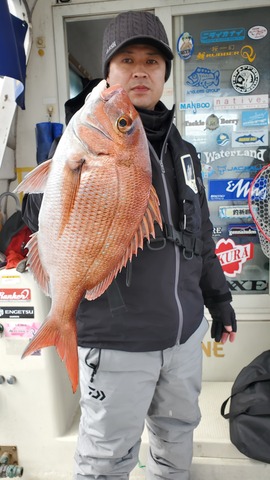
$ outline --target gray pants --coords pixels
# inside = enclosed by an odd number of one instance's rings
[[[75,480],[128,480],[130,471],[137,465],[142,432],[145,420],[149,434],[149,454],[147,462],[147,479],[152,480],[162,479],[179,480],[188,480],[193,451],[193,431],[200,421],[200,413],[198,402],[201,387],[202,365],[202,352],[201,343],[208,327],[207,321],[203,319],[201,325],[185,344],[172,347],[163,351],[147,352],[132,352],[79,348],[81,400],[81,416],[77,448],[75,455]]]

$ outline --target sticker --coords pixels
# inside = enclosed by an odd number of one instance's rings
[[[9,288],[3,289],[0,288],[0,301],[26,301],[31,300],[31,290],[30,288],[18,289],[13,289]]]
[[[257,236],[257,230],[255,224],[229,224],[228,227],[228,233],[229,237],[234,236]]]
[[[180,58],[184,60],[185,60],[189,59],[192,55],[194,50],[194,42],[192,36],[187,32],[183,32],[179,37],[177,43],[177,52]]]
[[[238,96],[224,97],[214,98],[214,104],[213,102],[214,109],[221,109],[219,110],[231,109],[235,110],[240,109],[255,109],[253,108],[260,109],[268,109],[268,97],[267,93],[262,95]]]
[[[202,164],[202,174],[203,178],[208,178],[212,176],[215,172],[215,171],[211,165],[207,164]]]
[[[186,155],[181,156],[181,161],[185,179],[186,185],[187,185],[195,192],[193,193],[198,193],[197,184],[196,184],[194,168],[192,158],[190,154],[186,154]]]
[[[209,201],[239,200],[243,200],[247,199],[250,187],[252,180],[251,178],[246,179],[240,178],[242,179],[225,179],[209,180],[208,184],[209,188],[208,197]]]
[[[216,166],[217,173],[220,177],[226,173],[242,174],[243,173],[252,173],[256,174],[262,167],[260,164],[256,165],[234,165],[230,166],[226,165],[220,165]]]
[[[218,128],[219,126],[219,119],[215,114],[211,114],[211,115],[207,117],[206,122],[206,124],[205,129],[214,130]]]
[[[231,291],[250,291],[248,292],[254,291],[258,292],[260,291],[264,291],[268,290],[268,282],[265,280],[251,280],[247,279],[249,280],[239,280],[227,281],[228,284]]]
[[[4,326],[5,337],[12,338],[32,338],[37,332],[41,325],[40,323],[34,322],[30,324],[18,323],[13,323],[15,322],[11,323],[5,323]]]
[[[254,257],[254,247],[253,242],[245,245],[238,245],[231,239],[228,240],[222,239],[217,242],[215,252],[219,259],[222,268],[225,274],[230,277],[234,277],[238,274],[242,272],[243,264]]]
[[[28,308],[20,307],[11,307],[1,306],[0,309],[0,318],[34,318],[34,307],[26,307]]]
[[[4,274],[6,275],[1,275],[1,283],[4,284],[8,285],[11,284],[17,284],[21,283],[21,276],[19,275],[14,275]]]
[[[268,132],[266,129],[261,131],[239,132],[232,132],[232,147],[237,147],[241,146],[245,147],[246,145],[257,146],[263,146],[261,145],[267,146],[268,144]]]
[[[268,124],[268,110],[257,110],[253,111],[243,111],[242,114],[242,126],[245,127],[252,127],[252,126],[256,127],[263,126],[267,126]]]
[[[247,59],[252,64],[256,57],[256,53],[254,51],[253,47],[249,45],[246,45],[242,47],[240,51],[240,55],[243,56],[241,57]]]
[[[258,40],[264,38],[267,34],[268,32],[266,27],[262,26],[252,26],[248,31],[248,37],[254,40]]]
[[[217,226],[215,227],[214,225],[213,229],[212,236],[215,237],[221,236],[222,232],[222,226]]]
[[[245,156],[260,160],[260,161],[264,162],[264,154],[267,150],[267,148],[263,148],[259,149],[251,149],[229,150],[209,151],[205,151],[201,153],[206,157],[206,159],[205,163],[211,163],[222,158],[239,157],[237,156],[243,157]]]
[[[245,218],[252,218],[249,208],[247,205],[241,205],[237,206],[220,206],[219,209],[219,217],[223,219],[236,218],[240,218],[238,217]]]
[[[246,94],[251,92],[255,90],[258,86],[260,77],[258,70],[254,66],[250,65],[241,65],[236,68],[232,74],[231,78],[231,82],[234,89],[239,93]]]
[[[220,71],[218,70],[211,70],[207,68],[197,67],[188,77],[186,84],[193,87],[204,87],[202,88],[207,89],[213,86],[218,86],[220,81]]]
[[[217,144],[221,146],[224,146],[228,144],[230,140],[229,135],[225,133],[220,133],[217,137]]]
[[[201,102],[199,101],[195,102],[191,101],[192,102],[181,102],[179,105],[179,109],[182,110],[192,110],[193,113],[196,114],[198,109],[210,109],[211,107],[211,103],[208,101]]]
[[[200,35],[200,39],[201,43],[206,44],[213,43],[228,42],[241,41],[245,39],[246,32],[244,28],[230,28],[232,29],[211,30],[203,31]]]

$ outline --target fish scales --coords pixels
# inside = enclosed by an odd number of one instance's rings
[[[39,231],[33,235],[28,245],[28,264],[35,278],[45,293],[52,298],[51,309],[41,328],[23,353],[23,357],[45,346],[54,345],[65,364],[75,392],[78,384],[78,367],[76,325],[76,311],[83,296],[92,301],[106,290],[117,274],[137,252],[138,248],[143,248],[143,239],[154,235],[154,221],[162,225],[157,194],[152,185],[150,157],[146,136],[139,116],[124,90],[119,85],[106,89],[106,82],[102,81],[93,91],[79,112],[74,115],[61,138],[53,159],[41,164],[26,177],[16,190],[33,193],[44,192],[39,218]]]

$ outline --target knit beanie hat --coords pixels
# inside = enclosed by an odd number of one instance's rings
[[[163,25],[157,16],[149,12],[141,11],[129,11],[121,13],[112,20],[107,26],[104,32],[103,41],[102,62],[104,78],[106,79],[108,75],[108,69],[109,63],[113,56],[124,46],[137,43],[148,44],[154,46],[165,56],[166,67],[165,82],[169,78],[171,67],[171,61],[174,57],[168,41],[167,35]]]

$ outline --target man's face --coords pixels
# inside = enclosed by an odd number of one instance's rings
[[[162,94],[165,81],[166,63],[163,55],[154,47],[146,45],[139,45],[135,44],[124,47],[114,56],[110,62],[107,81],[110,86],[120,84],[127,92],[130,99],[134,106],[144,108],[150,110],[154,109]]]

